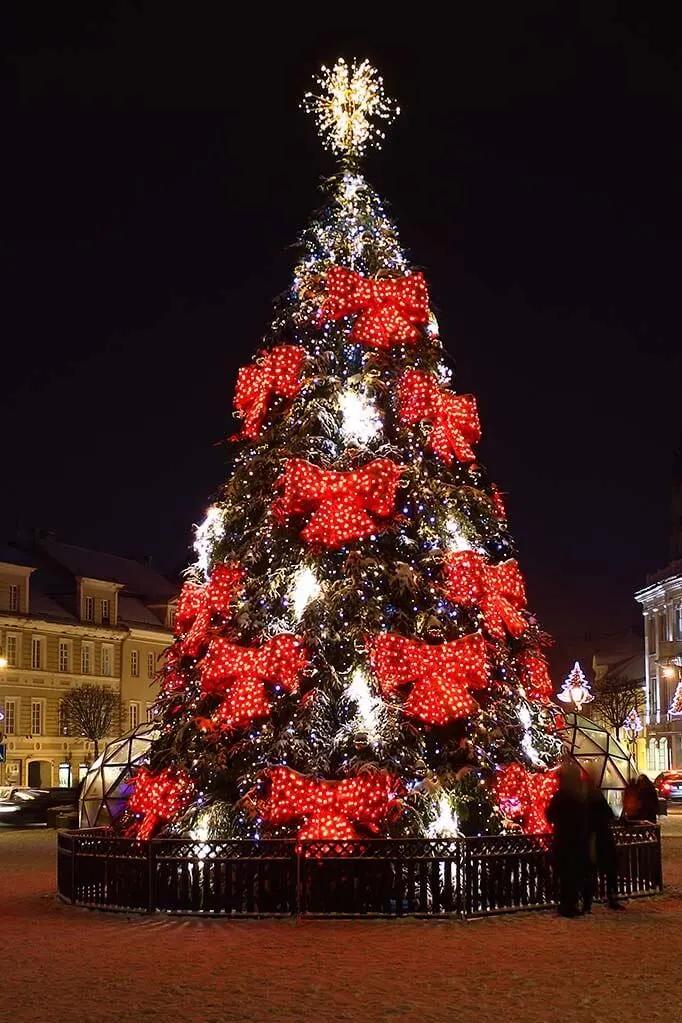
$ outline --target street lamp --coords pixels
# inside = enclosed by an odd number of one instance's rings
[[[572,703],[579,714],[584,704],[591,702],[594,698],[587,681],[578,661],[576,661],[573,668],[564,682],[561,691],[557,694],[557,698],[564,703]]]
[[[8,665],[8,661],[6,657],[0,655],[0,670],[6,669]]]

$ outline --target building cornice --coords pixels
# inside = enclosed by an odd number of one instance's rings
[[[653,609],[660,604],[667,602],[670,598],[680,594],[682,597],[682,575],[677,574],[652,584],[640,590],[635,593],[635,599],[646,608]]]
[[[105,626],[90,622],[71,621],[60,619],[53,620],[39,615],[24,615],[4,612],[0,612],[0,626],[11,629],[15,628],[34,631],[64,634],[66,632],[85,638],[96,639],[108,639],[121,641],[130,630],[125,625],[111,626]]]

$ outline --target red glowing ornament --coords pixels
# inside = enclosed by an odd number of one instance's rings
[[[492,491],[490,496],[494,511],[497,516],[503,523],[507,523],[507,516],[506,507],[501,492],[495,483],[492,486]]]
[[[188,775],[180,768],[168,767],[154,774],[146,766],[142,766],[132,780],[133,790],[128,801],[128,807],[134,813],[142,816],[142,820],[136,823],[131,830],[141,839],[149,839],[161,824],[174,820],[189,806],[193,795],[193,785]]]
[[[428,724],[443,725],[470,715],[478,706],[468,690],[486,688],[490,679],[485,641],[479,632],[436,646],[387,632],[374,638],[369,642],[371,667],[383,693],[392,693],[404,685],[412,684],[411,690],[401,709],[406,715],[418,718]]]
[[[455,457],[462,462],[472,462],[476,457],[471,445],[480,441],[481,432],[475,397],[468,395],[458,395],[440,386],[432,374],[418,370],[408,370],[402,377],[398,384],[399,412],[401,421],[411,426],[425,419],[433,424],[426,444],[443,462],[450,465]]]
[[[529,700],[547,703],[551,701],[553,694],[553,685],[549,673],[549,669],[547,661],[543,654],[538,651],[527,651],[520,655],[517,660],[520,676],[520,681]]]
[[[471,550],[449,554],[444,565],[444,590],[448,599],[465,607],[478,606],[483,614],[486,628],[493,637],[503,641],[506,629],[515,637],[520,636],[529,626],[520,608],[525,607],[526,601],[524,582],[516,561],[512,559],[498,564],[489,564],[483,555]]]
[[[277,518],[309,514],[308,523],[300,534],[307,543],[319,543],[330,549],[337,549],[348,542],[376,534],[381,529],[382,521],[394,515],[397,490],[399,486],[402,467],[388,459],[376,459],[360,469],[349,472],[326,470],[300,459],[287,459],[284,472],[277,485],[285,491],[272,509]]]
[[[232,439],[243,437],[254,438],[259,435],[272,397],[277,396],[292,398],[298,394],[301,388],[300,375],[305,356],[303,349],[289,345],[273,346],[273,348],[261,355],[256,363],[239,369],[234,404],[236,413],[243,421],[242,431]]]
[[[361,837],[356,829],[357,824],[377,834],[381,826],[396,816],[396,790],[399,784],[395,778],[383,772],[360,775],[338,781],[328,781],[305,776],[287,767],[281,766],[269,769],[270,792],[259,808],[262,819],[267,824],[278,826],[297,821],[301,822],[297,837],[301,840],[341,840]]]
[[[558,787],[558,777],[555,771],[540,773],[531,773],[518,763],[506,765],[497,775],[494,782],[494,789],[501,811],[505,817],[521,825],[523,832],[527,834],[538,834],[550,832],[551,828],[546,817],[546,810],[552,796]]]
[[[213,718],[225,727],[242,727],[259,718],[270,716],[271,706],[265,683],[292,693],[298,688],[299,677],[306,665],[305,651],[301,640],[291,634],[279,634],[259,647],[243,647],[217,636],[211,640],[207,654],[200,664],[202,695],[215,694],[225,695]]]
[[[175,634],[181,637],[179,654],[196,657],[202,648],[208,641],[213,614],[218,614],[225,618],[229,615],[231,603],[244,574],[243,570],[237,563],[222,563],[216,565],[207,584],[203,585],[188,583],[184,585],[177,602],[175,625]]]
[[[427,323],[429,318],[429,301],[427,287],[422,273],[411,274],[398,278],[377,280],[364,277],[358,273],[339,266],[332,266],[326,276],[326,297],[322,309],[323,317],[332,321],[359,312],[348,339],[374,348],[389,349],[395,345],[415,342],[421,333],[414,325]]]

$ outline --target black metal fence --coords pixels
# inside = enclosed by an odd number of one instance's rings
[[[143,841],[115,836],[106,828],[58,833],[58,893],[63,900],[76,905],[113,910],[236,917],[259,916],[382,916],[469,917],[509,911],[547,908],[555,905],[555,889],[551,866],[548,836],[509,835],[450,839],[397,839],[324,842],[158,839]],[[647,895],[662,891],[660,830],[654,825],[616,826],[618,893],[625,898]]]

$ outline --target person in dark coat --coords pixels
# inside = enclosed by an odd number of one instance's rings
[[[616,847],[612,826],[615,819],[612,810],[598,785],[590,780],[587,784],[586,802],[587,806],[588,841],[588,865],[585,875],[583,893],[583,913],[590,913],[600,874],[604,875],[606,886],[607,906],[615,911],[624,909],[618,898],[617,892]]]
[[[575,762],[568,760],[563,763],[559,770],[559,787],[549,802],[546,812],[547,819],[553,826],[551,854],[554,874],[557,883],[559,900],[558,910],[561,916],[572,917],[580,915],[579,898],[584,885],[588,863],[588,827],[585,785],[580,768]]]
[[[639,799],[638,815],[636,819],[656,824],[659,811],[659,803],[657,791],[653,783],[645,773],[639,775],[636,785]]]

